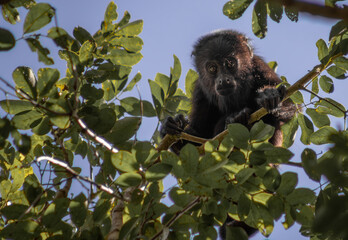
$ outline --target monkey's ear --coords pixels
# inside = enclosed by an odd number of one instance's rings
[[[249,39],[244,35],[240,34],[238,37],[241,43],[241,44],[245,44],[249,52],[251,60],[253,57],[253,50],[250,39]]]
[[[244,43],[247,47],[249,50],[249,52],[252,59],[253,57],[253,49],[250,43],[250,41],[247,37],[245,41],[244,42]]]

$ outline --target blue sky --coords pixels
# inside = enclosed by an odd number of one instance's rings
[[[233,29],[244,33],[252,39],[252,43],[255,49],[255,54],[262,56],[267,61],[278,61],[278,67],[277,74],[286,76],[289,82],[293,83],[303,76],[318,63],[316,41],[321,38],[327,41],[331,27],[336,21],[312,16],[307,14],[300,14],[299,23],[290,22],[284,14],[282,21],[278,24],[268,19],[268,33],[265,39],[261,40],[254,36],[251,29],[251,8],[247,10],[240,19],[233,21],[222,14],[222,7],[227,0],[179,0],[175,1],[161,0],[120,0],[115,2],[118,7],[119,18],[123,17],[123,12],[128,10],[132,16],[131,20],[144,19],[144,27],[141,36],[144,42],[142,61],[133,67],[132,78],[139,70],[143,77],[139,85],[143,99],[151,100],[150,91],[147,79],[154,79],[157,71],[169,75],[169,70],[173,63],[173,53],[180,59],[182,66],[182,76],[178,87],[184,88],[184,79],[188,69],[193,68],[191,57],[192,46],[199,37],[215,29]],[[97,31],[104,16],[104,11],[110,0],[60,0],[56,1],[46,1],[57,9],[58,25],[71,33],[76,26],[81,26],[92,33]],[[0,52],[0,76],[12,83],[12,71],[18,66],[24,65],[33,68],[35,73],[40,68],[46,66],[37,61],[37,55],[31,52],[25,41],[21,40],[10,52]],[[293,227],[286,232],[278,221],[273,234],[269,237],[269,240],[306,239],[298,233],[298,227]],[[345,105],[348,98],[345,92],[348,87],[348,82],[336,80],[334,93],[331,97]],[[138,136],[142,139],[150,139],[157,123],[155,119],[144,119],[142,127]],[[22,26],[25,15],[21,14],[22,22],[14,26],[6,23],[1,18],[0,27],[7,28],[14,34],[16,39],[22,37]],[[55,58],[56,64],[50,67],[58,68],[63,76],[65,69],[65,63],[57,57],[54,45],[45,39],[43,44],[50,48],[52,54]],[[305,147],[298,139],[291,149],[295,152],[294,161],[299,161],[300,154]],[[301,171],[299,176],[300,186],[318,187],[310,181]],[[343,121],[334,121],[333,127],[343,126]],[[288,170],[295,171],[299,170],[292,168],[281,168],[282,172]],[[257,235],[252,239],[266,239],[261,235]],[[45,32],[53,25],[49,25],[42,30]],[[0,91],[0,99],[4,99],[4,94]],[[319,1],[312,0],[312,2],[324,2],[323,0]],[[307,97],[306,102],[310,101]]]

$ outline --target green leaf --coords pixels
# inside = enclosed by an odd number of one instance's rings
[[[233,20],[237,19],[242,16],[242,15],[249,6],[253,0],[236,0],[232,1],[228,1],[227,4],[226,2],[223,8],[223,14],[227,16],[231,19]]]
[[[249,238],[247,234],[243,228],[241,227],[235,227],[227,225],[226,228],[226,239],[233,240],[248,240]]]
[[[141,122],[141,118],[135,117],[126,117],[122,119],[117,121],[109,134],[108,134],[104,137],[109,141],[115,144],[119,144],[123,143],[133,136],[135,134],[139,127]]]
[[[156,114],[155,110],[150,102],[143,100],[142,101],[136,98],[132,97],[128,97],[121,100],[120,101],[121,105],[125,110],[125,111],[131,115],[136,116],[141,116],[152,117],[156,116]]]
[[[107,80],[102,83],[102,88],[104,92],[104,99],[107,101],[109,101],[113,99],[116,95],[116,91],[115,86],[112,81],[108,80]]]
[[[312,204],[315,202],[316,198],[315,193],[311,190],[307,188],[298,188],[296,189],[286,197],[286,201],[290,204],[292,205],[303,204]]]
[[[112,51],[111,49],[110,55],[106,56],[107,59],[110,59],[113,64],[118,65],[128,66],[132,66],[138,63],[142,58],[143,57],[141,53],[130,53],[125,50],[119,49],[113,49]]]
[[[250,139],[258,142],[265,141],[269,139],[273,136],[274,132],[274,127],[270,126],[272,125],[264,124],[262,120],[254,124],[250,131]]]
[[[116,13],[117,6],[114,2],[110,2],[107,7],[104,15],[104,19],[103,26],[105,31],[109,31],[113,30],[113,27],[112,22],[116,20],[118,16],[117,11]]]
[[[160,119],[160,120],[162,119],[161,112],[163,106],[164,98],[164,92],[160,85],[156,82],[155,81],[149,80],[149,83],[151,91],[152,97],[155,107],[157,114],[157,115]]]
[[[292,101],[296,104],[302,104],[304,103],[304,99],[302,93],[299,91],[297,91],[290,96],[290,97]]]
[[[110,201],[105,199],[100,199],[97,203],[93,212],[93,221],[97,223],[100,222],[101,222],[106,218],[108,218],[108,214],[110,211]]]
[[[137,161],[131,153],[126,151],[119,151],[118,153],[114,154],[112,154],[111,161],[114,166],[114,167],[123,172],[134,172],[139,171],[139,165]]]
[[[170,172],[172,168],[172,166],[168,164],[162,163],[158,163],[154,165],[153,164],[150,168],[149,167],[145,173],[145,178],[149,181],[157,181],[162,179],[166,177]]]
[[[346,109],[345,108],[343,105],[330,98],[326,98],[322,99],[314,105],[318,106],[317,107],[317,112],[320,113],[324,114],[328,114],[332,115],[336,117],[344,117]]]
[[[15,46],[16,42],[14,37],[11,32],[3,28],[0,28],[0,51],[6,51],[11,49]]]
[[[328,60],[329,51],[327,46],[324,40],[323,39],[319,39],[316,44],[316,45],[318,49],[318,59],[322,62],[320,63],[326,64],[329,59]]]
[[[199,76],[197,72],[191,69],[190,68],[186,76],[185,81],[185,88],[186,96],[189,98],[191,98],[193,93],[194,85]]]
[[[24,221],[15,221],[10,223],[5,227],[1,230],[0,235],[1,238],[10,239],[31,239],[35,238],[34,232],[35,233],[37,228],[39,228],[39,224],[35,221],[31,220],[26,220]]]
[[[334,91],[334,87],[332,79],[328,77],[325,75],[324,75],[320,77],[319,82],[321,88],[324,92],[328,93],[332,93]]]
[[[332,77],[339,79],[344,79],[347,77],[345,76],[346,70],[343,69],[337,66],[332,66],[328,68],[327,71]]]
[[[273,1],[275,2],[267,2],[267,6],[268,6],[269,13],[268,13],[272,20],[278,23],[279,23],[282,17],[283,13],[283,7],[281,3],[277,1]]]
[[[297,116],[294,116],[291,120],[284,124],[281,128],[283,135],[283,147],[288,148],[294,143],[294,139],[299,125]]]
[[[280,147],[276,147],[271,150],[269,150],[265,151],[265,154],[269,163],[286,163],[291,159],[294,154],[289,150],[285,148]]]
[[[37,81],[33,72],[31,68],[27,67],[17,67],[13,72],[12,76],[14,81],[16,84],[16,88],[21,90],[27,94],[36,101],[37,94],[36,87],[36,83]]]
[[[279,197],[274,195],[268,200],[267,205],[269,212],[273,217],[276,220],[280,218],[284,211],[284,207],[283,200]]]
[[[198,151],[195,146],[194,146],[191,144],[187,144],[181,149],[180,154],[180,156],[182,164],[182,168],[183,167],[185,171],[191,175],[195,175],[196,173],[199,160],[199,155]]]
[[[170,190],[169,195],[170,199],[175,203],[175,205],[182,207],[186,207],[192,200],[193,202],[194,196],[190,194],[184,190],[177,187],[175,187]]]
[[[104,91],[101,89],[95,87],[90,84],[84,84],[81,89],[81,96],[86,99],[91,100],[98,100],[102,98],[104,94]]]
[[[266,36],[267,32],[267,10],[266,1],[264,0],[258,0],[254,6],[252,17],[252,28],[253,32],[257,37],[262,39],[263,38]]]
[[[27,205],[19,204],[14,204],[7,206],[0,210],[1,213],[6,219],[11,220],[15,220],[17,219],[28,210],[28,206]],[[27,213],[30,216],[30,212],[29,210],[29,214]]]
[[[320,93],[319,92],[319,90],[318,77],[315,77],[312,82],[312,92],[314,92],[316,94]],[[311,100],[316,97],[314,94],[311,94],[310,99]]]
[[[78,227],[81,227],[84,223],[86,219],[87,215],[87,209],[85,205],[86,200],[87,200],[83,193],[80,193],[79,195],[72,200],[71,201],[69,205],[69,211],[72,222]]]
[[[143,26],[143,20],[136,20],[136,21],[129,23],[125,25],[115,32],[115,35],[118,35],[123,36],[121,35],[128,36],[134,36],[138,35],[142,32]]]
[[[51,22],[51,20],[55,14],[55,10],[47,3],[39,3],[30,8],[30,9],[26,17],[24,22],[23,29],[24,34],[32,32],[40,29],[46,25]]]
[[[341,57],[335,58],[333,61],[337,67],[342,69],[344,70],[348,70],[348,59],[346,57],[342,56]]]
[[[268,62],[268,65],[275,73],[278,67],[278,63],[275,61],[270,61],[272,62]]]
[[[330,137],[332,134],[336,134],[338,133],[337,130],[329,126],[324,126],[317,131],[312,134],[310,139],[313,144],[320,145],[330,143],[332,143],[332,140],[331,142]]]
[[[93,54],[95,47],[95,46],[94,42],[89,41],[85,41],[81,47],[79,53],[79,61],[84,65],[89,65],[93,60]]]
[[[12,24],[17,24],[15,23],[20,22],[20,18],[19,13],[16,8],[9,6],[12,5],[12,1],[11,4],[6,4],[1,6],[2,10],[2,15],[4,18],[4,20]]]
[[[66,60],[67,60],[70,65],[70,58],[73,58],[72,60],[75,62],[73,62],[76,66],[76,61],[73,57],[75,54],[78,60],[78,58],[75,52],[79,52],[79,46],[78,42],[69,35],[63,28],[57,27],[53,27],[48,30],[48,34],[47,36],[53,40],[57,45],[64,49],[68,49],[74,51],[74,55],[71,51],[62,51],[68,54],[66,58],[62,58]]]
[[[315,152],[311,149],[307,148],[305,149],[304,149],[301,155],[302,163],[303,168],[308,176],[313,180],[319,182],[321,178],[321,174],[318,171],[318,167],[317,156]]]
[[[24,155],[28,154],[31,149],[31,139],[28,135],[24,134],[16,134],[13,130],[12,133],[11,133],[14,139],[14,144],[19,152]],[[18,188],[22,186],[24,179],[24,170],[22,169],[21,168],[19,173],[21,177],[17,176],[17,178],[15,178],[11,187],[11,191],[14,187]],[[11,174],[13,174],[15,175],[16,170],[12,170]],[[14,184],[17,183],[18,185]],[[23,177],[23,179],[20,178]],[[19,184],[18,182],[19,180]]]
[[[127,50],[127,51],[136,53],[141,51],[144,43],[143,44],[143,40],[139,37],[135,36],[135,37],[118,36],[114,36],[109,42],[113,45],[118,46],[120,46]]]
[[[314,131],[313,123],[304,115],[302,114],[298,114],[298,121],[301,128],[301,142],[306,145],[309,145],[310,143],[310,138],[312,134]]]
[[[246,168],[244,169],[243,169],[236,174],[236,179],[238,183],[238,185],[242,185],[245,182],[254,174],[256,170],[251,168]]]
[[[176,82],[178,81],[181,75],[181,70],[182,70],[180,61],[179,60],[176,55],[173,55],[174,59],[174,65],[172,69],[171,67],[171,86]],[[175,92],[176,91],[173,91],[173,95]]]
[[[131,91],[137,83],[141,80],[142,76],[140,72],[138,72],[129,83],[127,86],[124,90],[124,92],[129,91]]]
[[[77,27],[75,27],[73,32],[73,36],[82,44],[86,41],[88,40],[93,42],[94,40],[93,38],[89,32],[83,28],[79,26]]]
[[[17,114],[21,112],[28,111],[33,109],[33,104],[27,101],[21,100],[2,100],[1,102],[0,100],[0,105],[3,110],[10,114]]]
[[[280,185],[281,180],[281,176],[276,168],[271,168],[271,169],[267,171],[263,178],[263,183],[267,189],[271,191],[275,191]]]
[[[281,175],[281,182],[279,188],[277,189],[277,193],[285,196],[293,192],[298,182],[298,177],[297,173],[291,172],[285,172],[285,173]]]
[[[127,187],[138,186],[141,182],[142,178],[140,174],[133,172],[131,173],[124,173],[122,174],[116,179],[115,184],[119,185],[123,187]]]
[[[39,123],[31,130],[36,134],[42,136],[42,135],[46,135],[51,129],[50,119],[49,117],[45,117],[41,119],[40,123]]]
[[[306,111],[306,112],[311,118],[313,122],[316,127],[320,128],[324,126],[328,126],[330,125],[330,121],[329,117],[325,114],[317,113],[319,112],[315,109],[311,108],[307,108]]]
[[[241,194],[241,195],[238,201],[238,204],[237,208],[238,212],[238,216],[239,216],[241,220],[244,220],[249,214],[251,206],[251,200],[245,195],[247,194]]]
[[[26,38],[25,40],[29,46],[32,52],[37,52],[38,56],[40,62],[42,62],[47,65],[51,65],[54,64],[54,60],[50,57],[48,56],[50,53],[49,49],[42,46],[39,40],[32,38]]]
[[[12,119],[12,124],[18,129],[22,129],[24,130],[29,129],[33,126],[30,125],[32,124],[37,120],[41,118],[42,118],[43,115],[40,113],[34,110],[30,111],[21,112],[15,115]]]
[[[55,84],[59,79],[60,74],[58,70],[57,69],[47,68],[42,68],[38,70],[38,76],[37,87],[38,95],[41,97],[47,97],[52,89],[53,88],[55,87]]]
[[[236,123],[228,125],[229,137],[232,138],[233,143],[236,147],[244,149],[247,149],[250,136],[249,130],[243,125],[238,123]]]
[[[285,7],[285,11],[286,15],[291,21],[296,22],[298,21],[298,11],[294,8],[289,7]]]
[[[266,156],[264,152],[265,151],[260,151],[254,150],[256,151],[252,151],[249,157],[250,164],[253,165],[260,165],[264,164],[267,160]]]

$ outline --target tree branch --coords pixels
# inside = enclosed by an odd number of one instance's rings
[[[118,195],[120,194],[117,194],[110,188],[95,182],[89,179],[88,177],[80,176],[76,171],[69,167],[67,163],[55,159],[47,156],[40,156],[36,161],[38,162],[46,160],[47,161],[54,165],[59,166],[63,168],[70,174],[74,177],[78,179],[82,180],[94,185],[100,190],[105,192],[119,199],[122,199],[122,196]]]
[[[161,231],[160,231],[155,235],[150,239],[153,240],[154,240],[158,238],[163,233],[165,229],[169,228],[174,222],[191,209],[195,206],[201,201],[202,197],[196,197],[193,201],[188,204],[185,208],[177,212],[164,226]],[[160,238],[162,239],[166,239],[166,237],[164,238]]]

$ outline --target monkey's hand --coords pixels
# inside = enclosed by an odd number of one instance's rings
[[[268,112],[272,112],[272,110],[275,110],[284,97],[286,93],[286,87],[282,85],[277,88],[276,88],[272,86],[266,86],[258,90],[257,93],[256,101],[257,103],[260,107],[264,107]]]
[[[250,115],[252,112],[253,111],[249,108],[245,108],[240,111],[241,112],[234,113],[230,115],[226,118],[226,122],[225,126],[227,129],[227,125],[233,123],[240,123],[244,125],[247,125],[248,123],[249,117],[250,119]]]
[[[188,125],[188,121],[181,113],[179,116],[178,114],[175,118],[171,117],[170,116],[165,119],[161,127],[160,132],[161,137],[163,138],[166,134],[177,135],[184,131],[185,127]]]

